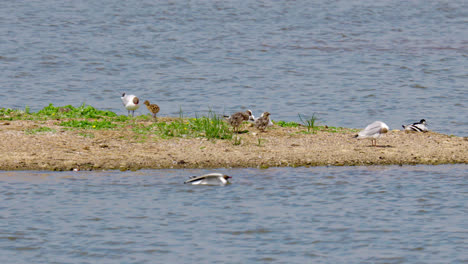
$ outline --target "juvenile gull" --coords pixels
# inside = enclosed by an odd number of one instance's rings
[[[194,176],[190,177],[190,179],[184,182],[184,184],[201,185],[225,185],[231,183],[227,180],[233,177],[226,175],[225,175],[221,173],[209,173],[211,174],[207,174],[200,176]]]
[[[257,120],[261,117],[263,117],[264,113],[261,113],[263,114],[259,117],[255,117],[253,114],[250,116],[248,121],[254,123],[254,125],[256,120]],[[269,123],[268,123],[267,127],[272,126],[273,126],[273,123],[271,119],[269,119]]]
[[[148,110],[151,112],[154,119],[157,120],[157,118],[156,114],[160,111],[160,107],[156,104],[149,104],[151,103],[147,100],[145,100],[144,104],[146,105]]]
[[[372,142],[372,146],[376,146],[376,139],[380,137],[385,133],[389,132],[389,127],[384,123],[380,121],[375,121],[369,125],[363,130],[358,133],[355,137],[359,138],[357,139],[364,138],[371,138]]]
[[[412,124],[406,125],[402,125],[405,131],[425,132],[429,131],[428,130],[427,124],[425,119],[421,119],[420,121]]]
[[[139,98],[134,95],[126,95],[126,93],[123,93],[121,99],[125,108],[128,110],[128,114],[129,116],[131,111],[132,112],[132,116],[134,116],[134,111],[138,109],[140,105],[139,104]]]
[[[243,122],[244,121],[248,121],[250,117],[251,115],[252,117],[252,112],[249,110],[248,110],[244,112],[239,112],[235,113],[228,117],[227,118],[228,123],[233,127],[234,132],[238,132],[239,128],[239,127]]]
[[[270,114],[269,112],[265,112],[263,113],[262,113],[261,117],[260,117],[256,120],[254,124],[256,128],[257,128],[261,131],[264,132],[267,126],[269,126],[270,122],[271,122],[269,118]]]

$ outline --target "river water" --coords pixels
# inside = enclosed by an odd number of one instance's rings
[[[191,175],[199,175],[208,171],[202,170],[145,170],[134,172],[0,172],[0,263],[466,263],[468,259],[468,227],[467,216],[468,184],[467,165],[436,166],[335,167],[248,169],[223,169],[219,171],[233,176],[232,184],[225,186],[191,186],[182,183]]]
[[[96,107],[126,114],[119,97],[124,91],[161,105],[160,116],[177,116],[180,109],[188,116],[204,113],[210,109],[227,114],[244,109],[252,109],[256,115],[268,110],[274,120],[298,121],[298,114],[318,117],[321,124],[361,128],[376,120],[383,120],[393,129],[402,129],[400,125],[426,119],[433,131],[467,137],[468,119],[467,106],[468,2],[463,0],[445,1],[384,1],[380,0],[292,1],[156,1],[152,0],[132,1],[67,1],[45,0],[41,1],[2,1],[0,11],[0,90],[3,98],[0,107],[23,109],[28,105],[35,112],[50,103],[58,105],[87,103]],[[148,114],[147,109],[141,108],[137,114]]]

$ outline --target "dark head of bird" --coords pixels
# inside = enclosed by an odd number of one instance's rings
[[[425,119],[421,119],[420,122],[420,124],[422,124],[426,125],[426,120]]]
[[[148,106],[150,105],[150,102],[147,100],[146,101],[145,99],[144,104]]]
[[[268,112],[264,112],[263,115],[265,117],[269,117],[270,115],[270,113]]]
[[[384,127],[385,128],[381,128],[380,133],[387,133],[388,131],[388,129]]]
[[[233,177],[227,175],[223,175],[223,178],[227,180]]]
[[[139,101],[138,97],[134,97],[133,100],[133,102],[136,106],[139,102]]]

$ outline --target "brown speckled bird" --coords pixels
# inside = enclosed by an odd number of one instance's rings
[[[248,110],[244,112],[238,112],[234,114],[233,114],[227,118],[228,123],[233,127],[234,132],[238,132],[239,128],[243,121],[248,121],[252,113],[250,110]]]
[[[269,125],[270,121],[269,117],[270,115],[270,113],[268,112],[264,112],[261,117],[260,117],[256,120],[254,124],[256,128],[257,128],[261,131],[264,132],[266,127]]]
[[[157,119],[156,114],[160,111],[160,107],[156,104],[149,104],[151,103],[147,100],[146,99],[144,103],[147,107],[147,108],[152,114],[155,119],[156,121]]]

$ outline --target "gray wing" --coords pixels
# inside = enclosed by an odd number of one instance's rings
[[[358,133],[358,137],[364,138],[366,137],[370,137],[377,134],[380,134],[381,128],[381,123],[377,121],[367,126],[365,129]]]

